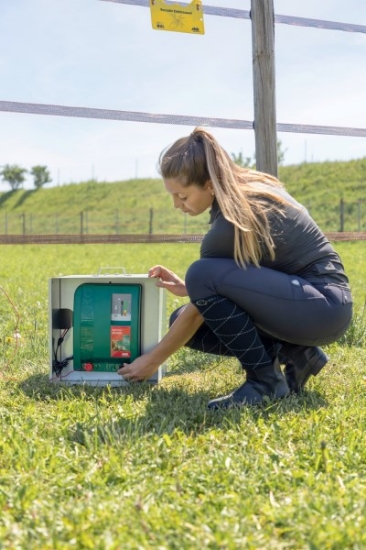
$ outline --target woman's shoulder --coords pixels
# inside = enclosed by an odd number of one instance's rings
[[[210,212],[210,228],[203,238],[201,245],[201,257],[233,257],[234,247],[234,229],[233,224],[226,220],[221,211],[217,201],[215,201]]]

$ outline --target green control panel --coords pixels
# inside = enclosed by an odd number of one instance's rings
[[[102,284],[84,283],[77,288],[74,295],[73,344],[73,358],[74,370],[81,371],[115,372],[121,363],[130,363],[141,354],[141,299],[142,287],[138,284]]]

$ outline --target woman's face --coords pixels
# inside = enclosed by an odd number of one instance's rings
[[[214,199],[212,184],[210,180],[207,181],[204,188],[198,186],[194,184],[187,186],[183,186],[178,178],[164,179],[164,184],[167,191],[172,197],[174,206],[176,208],[180,208],[183,212],[192,216],[196,216],[202,213],[206,210],[211,207]]]

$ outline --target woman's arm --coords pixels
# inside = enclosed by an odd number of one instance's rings
[[[118,374],[122,375],[127,381],[140,381],[151,377],[165,360],[189,341],[203,323],[203,319],[197,309],[193,304],[189,303],[182,311],[161,341],[150,351],[139,357],[130,364],[125,364],[122,368],[118,370]]]

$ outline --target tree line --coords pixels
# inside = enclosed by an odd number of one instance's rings
[[[2,177],[3,181],[8,183],[13,191],[20,188],[25,180],[25,176],[28,172],[28,170],[18,165],[14,164],[14,165],[7,164],[0,168],[0,176]],[[51,182],[52,181],[47,166],[37,165],[38,166],[33,166],[29,172],[33,177],[34,188],[38,189]],[[244,157],[243,153],[239,152],[238,154],[232,153],[231,156],[234,162],[242,167],[255,168],[255,154],[253,157]],[[285,152],[282,147],[282,143],[278,139],[277,144],[278,165],[282,165],[284,160]]]
[[[15,165],[6,164],[1,168],[0,173],[2,177],[3,181],[7,182],[10,186],[12,190],[16,190],[21,187],[25,179],[25,174],[28,173],[28,170],[18,165],[14,164]],[[36,189],[41,188],[48,183],[50,183],[52,180],[47,166],[37,165],[33,166],[29,172],[32,175],[33,179],[34,186]]]
[[[248,156],[244,158],[243,152],[241,151],[238,153],[231,153],[231,157],[234,162],[240,166],[245,168],[256,169],[256,161],[255,152],[252,157]],[[284,150],[281,140],[277,140],[277,160],[278,166],[283,165],[285,156],[287,149]]]

